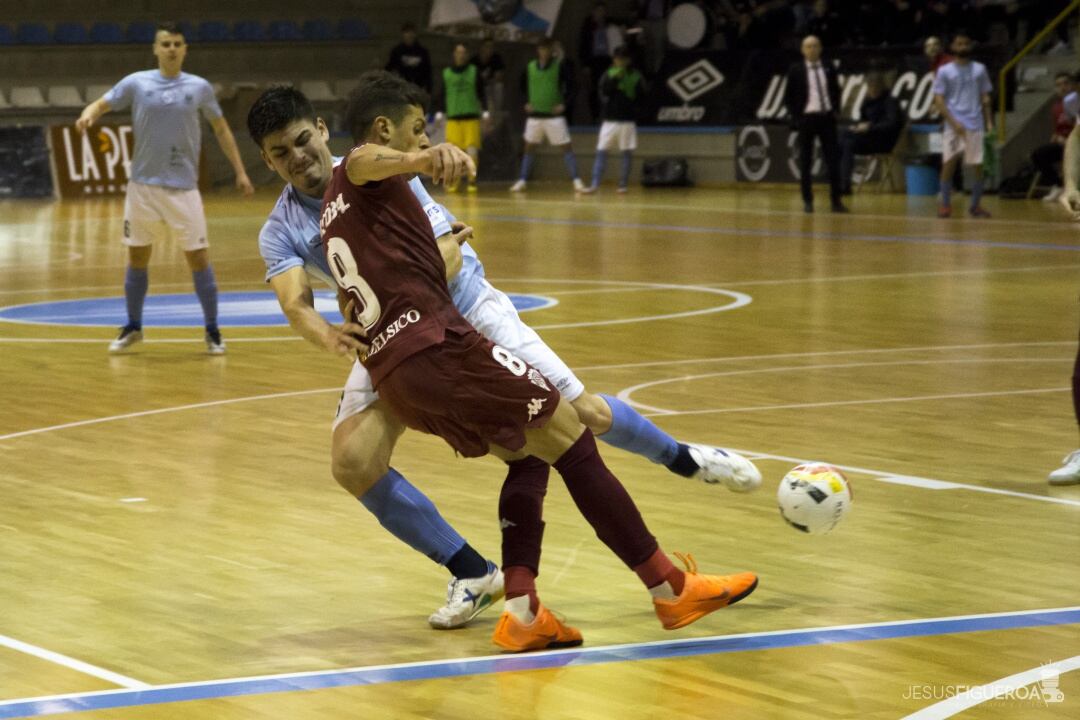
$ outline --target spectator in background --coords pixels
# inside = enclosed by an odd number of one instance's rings
[[[510,192],[522,192],[526,189],[528,177],[535,159],[535,147],[546,139],[548,143],[562,150],[567,169],[572,178],[575,191],[583,192],[585,187],[579,175],[565,114],[574,94],[573,79],[567,63],[555,55],[555,42],[548,38],[543,38],[537,46],[537,58],[529,62],[522,78],[522,87],[527,99],[525,110],[528,116],[524,131],[525,147],[518,181],[510,188]]]
[[[845,44],[846,38],[845,24],[838,13],[830,7],[828,0],[816,0],[813,4],[813,11],[807,27],[809,34],[819,38],[820,44],[835,47]]]
[[[789,115],[797,132],[801,190],[805,213],[813,213],[812,171],[815,139],[820,140],[823,155],[829,174],[832,209],[836,214],[848,212],[841,199],[841,180],[836,123],[841,101],[839,83],[835,69],[821,61],[822,43],[816,36],[810,35],[803,40],[801,50],[804,60],[791,66],[787,75],[785,102]]]
[[[481,119],[487,123],[491,117],[480,99],[484,97],[484,84],[479,69],[469,61],[468,49],[463,43],[459,43],[453,48],[452,65],[443,69],[440,90],[433,104],[437,111],[435,117],[436,123],[446,118],[446,141],[465,151],[479,168],[479,155],[482,139]],[[476,177],[469,177],[467,189],[470,193],[477,192]],[[457,190],[456,184],[446,186],[449,192]]]
[[[501,111],[503,104],[503,92],[505,76],[505,63],[502,57],[496,50],[494,39],[488,38],[482,42],[479,53],[472,58],[471,63],[476,66],[480,74],[480,80],[484,91],[481,97],[487,110],[492,113]]]
[[[611,38],[618,32],[608,20],[606,5],[602,2],[595,5],[591,15],[585,22],[580,30],[578,59],[587,71],[586,89],[588,93],[590,118],[590,122],[595,122],[599,115],[600,105],[598,91],[599,81],[611,63],[611,51],[615,48]]]
[[[432,90],[432,66],[428,50],[418,43],[416,26],[412,23],[405,23],[402,28],[402,41],[391,50],[390,59],[385,69],[397,74],[406,80],[422,88],[430,94]]]
[[[887,91],[887,87],[881,75],[875,73],[868,76],[866,94],[860,110],[860,121],[846,130],[841,137],[841,170],[843,194],[851,194],[852,175],[855,155],[870,155],[891,152],[896,143],[903,126],[900,107],[896,99]]]
[[[1066,142],[1076,122],[1075,118],[1065,108],[1065,99],[1074,89],[1073,78],[1067,73],[1059,73],[1055,79],[1055,99],[1050,110],[1052,132],[1048,143],[1036,148],[1033,152],[1031,158],[1043,181],[1051,185],[1051,191],[1043,198],[1044,202],[1056,202],[1063,192],[1063,182],[1057,166],[1063,162]]]
[[[613,65],[606,72],[600,83],[600,91],[603,107],[602,113],[603,121],[600,128],[591,185],[584,192],[591,193],[596,191],[603,176],[608,152],[617,146],[621,154],[621,165],[617,193],[627,193],[632,163],[632,154],[637,145],[636,118],[640,102],[646,91],[646,86],[643,76],[634,66],[629,51],[624,45],[614,50]]]
[[[952,62],[954,58],[950,55],[944,52],[944,48],[941,39],[937,36],[928,36],[924,42],[924,54],[929,63],[931,73],[935,75],[942,66]]]

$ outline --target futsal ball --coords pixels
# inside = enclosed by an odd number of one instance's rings
[[[485,23],[492,24],[501,24],[509,21],[518,11],[521,4],[521,0],[478,0],[477,5],[482,19]]]
[[[852,503],[851,489],[845,476],[839,469],[823,463],[810,463],[796,466],[784,476],[778,488],[777,497],[780,513],[784,520],[795,529],[812,534],[824,534],[834,529],[849,511]]]

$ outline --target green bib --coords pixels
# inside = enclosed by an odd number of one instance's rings
[[[446,113],[449,118],[472,116],[479,116],[482,110],[480,101],[477,95],[477,67],[470,63],[463,72],[456,72],[450,67],[444,68],[443,77],[446,96]]]
[[[565,104],[559,86],[559,78],[560,64],[559,60],[553,60],[546,69],[540,69],[537,60],[533,59],[528,65],[528,91],[529,103],[532,107],[533,112],[544,114],[553,114],[555,105]]]

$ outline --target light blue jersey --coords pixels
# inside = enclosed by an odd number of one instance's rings
[[[259,235],[259,249],[267,268],[266,277],[267,281],[293,267],[303,267],[308,274],[321,280],[334,290],[338,286],[332,278],[319,230],[319,219],[322,201],[302,193],[290,184],[284,190]],[[483,268],[474,249],[466,242],[461,248],[463,257],[462,268],[449,285],[454,304],[463,315],[475,304],[482,288]],[[408,184],[430,220],[435,239],[451,232],[451,224],[456,219],[447,209],[434,201],[418,178],[413,178]],[[334,158],[335,166],[341,158]]]
[[[197,187],[201,132],[198,114],[200,110],[210,121],[223,116],[210,84],[199,76],[183,73],[173,78],[165,78],[159,70],[147,70],[128,75],[107,92],[104,98],[112,110],[133,109],[134,153],[130,175],[134,182],[187,190]]]
[[[965,128],[974,131],[983,131],[985,126],[982,105],[982,95],[992,92],[992,85],[984,64],[972,61],[962,66],[954,61],[939,68],[933,83],[933,94],[942,96],[950,113]]]

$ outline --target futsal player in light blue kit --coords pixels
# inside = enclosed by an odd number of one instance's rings
[[[135,144],[125,202],[123,243],[128,246],[129,260],[124,284],[128,321],[110,346],[110,352],[122,352],[143,339],[142,324],[143,307],[149,284],[148,267],[154,241],[169,236],[181,246],[193,275],[193,283],[204,313],[206,343],[209,354],[225,354],[225,347],[217,323],[217,285],[209,259],[206,222],[197,182],[201,138],[200,113],[209,120],[219,144],[236,173],[236,186],[247,196],[253,192],[232,133],[217,102],[211,85],[203,78],[181,71],[187,48],[184,37],[173,23],[159,24],[152,49],[159,62],[158,69],[132,73],[121,80],[101,98],[87,105],[76,123],[76,129],[83,134],[106,112],[131,108]]]
[[[672,472],[745,492],[760,486],[761,475],[750,461],[726,449],[680,443],[617,398],[588,393],[570,369],[518,315],[509,298],[486,281],[482,264],[466,241],[472,230],[457,222],[447,209],[433,201],[418,178],[409,184],[432,224],[433,233],[448,265],[449,287],[455,304],[469,322],[487,338],[538,368],[576,409],[581,420],[604,441],[664,465]],[[321,242],[318,225],[323,193],[339,160],[328,151],[328,130],[305,97],[292,87],[270,88],[254,102],[248,116],[248,127],[268,166],[288,183],[261,231],[258,244],[267,267],[266,276],[293,328],[312,343],[343,356],[363,347],[352,335],[361,328],[354,325],[332,326],[314,308],[311,276],[335,288]],[[393,447],[405,427],[381,404],[363,365],[355,361],[345,387],[333,426],[332,467],[335,479],[377,517],[381,524],[402,541],[449,569],[452,575],[445,604],[428,618],[435,628],[461,627],[502,595],[502,574],[494,563],[483,558],[444,520],[430,500],[389,465]],[[409,117],[400,115],[400,88],[388,87],[386,106],[374,101],[361,118],[347,118],[350,124],[374,125],[382,144],[403,152],[426,152],[447,163],[452,162],[451,145],[429,146],[422,109],[427,97],[416,88],[416,103]],[[363,75],[360,90],[378,99],[380,85],[404,82],[382,71]],[[542,505],[543,485],[538,500]]]

